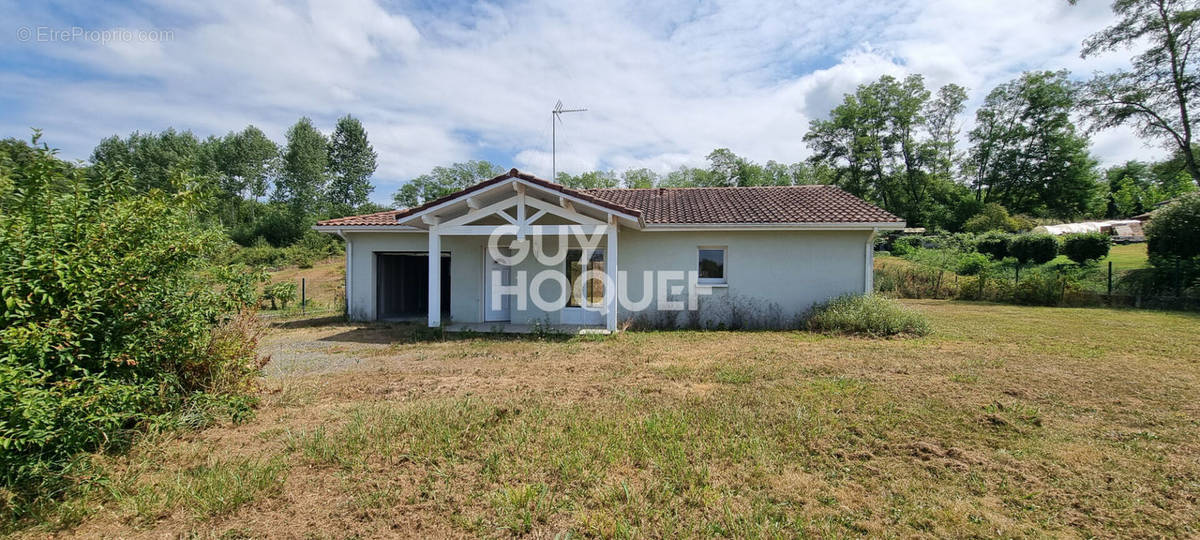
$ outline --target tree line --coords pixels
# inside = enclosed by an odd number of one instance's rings
[[[1153,209],[1156,204],[1196,189],[1200,174],[1194,142],[1191,104],[1200,98],[1200,76],[1191,61],[1200,2],[1167,0],[1119,0],[1112,5],[1119,22],[1086,39],[1080,52],[1084,57],[1118,49],[1139,48],[1128,69],[1098,74],[1084,82],[1073,81],[1067,71],[1029,71],[990,90],[975,114],[972,130],[962,133],[968,90],[953,83],[932,89],[919,73],[900,78],[885,76],[856,88],[823,118],[810,121],[803,139],[812,155],[796,163],[757,163],[724,147],[711,151],[704,166],[684,166],[663,175],[646,168],[559,173],[554,180],[573,188],[716,187],[821,184],[834,184],[903,218],[911,225],[958,232],[974,217],[977,224],[1000,214],[1055,221],[1105,217],[1127,217]],[[103,139],[90,156],[94,177],[102,177],[115,170],[128,171],[140,190],[193,190],[210,196],[206,218],[219,222],[237,243],[282,246],[297,242],[316,220],[386,209],[369,201],[378,158],[359,119],[346,115],[327,137],[306,117],[291,125],[281,146],[255,127],[203,139],[175,129]],[[411,207],[503,173],[506,169],[486,161],[468,161],[437,167],[404,183],[392,198],[395,207]],[[1153,163],[1134,161],[1101,170],[1089,149],[1091,134],[1121,124],[1173,151],[1168,159]]]
[[[252,125],[236,132],[200,139],[189,131],[166,130],[158,133],[132,133],[126,137],[114,136],[102,140],[90,156],[92,178],[103,178],[115,172],[129,173],[137,190],[145,192],[155,189],[168,193],[195,191],[209,199],[203,217],[223,224],[232,239],[246,246],[263,241],[277,247],[292,244],[301,237],[316,220],[382,209],[367,199],[374,188],[369,180],[377,168],[377,155],[360,120],[348,114],[338,120],[331,135],[325,135],[305,116],[287,130],[283,146],[269,139],[262,130]]]

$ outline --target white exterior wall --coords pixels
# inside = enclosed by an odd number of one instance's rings
[[[624,295],[634,301],[644,298],[643,272],[664,270],[697,271],[699,246],[723,246],[727,249],[725,267],[727,286],[711,288],[712,294],[700,297],[707,318],[721,319],[720,302],[735,300],[753,309],[765,310],[773,303],[785,318],[807,311],[813,304],[846,293],[863,293],[869,280],[870,251],[867,246],[871,231],[728,231],[648,232],[622,228],[619,234],[619,270],[628,275],[628,289]],[[428,252],[428,240],[425,232],[346,232],[350,245],[349,314],[355,321],[376,319],[376,297],[375,252]],[[451,310],[449,322],[482,322],[484,301],[483,260],[486,236],[442,236],[442,251],[451,253]],[[524,312],[513,302],[511,323],[528,324],[538,321],[560,322],[557,313],[544,313],[530,302]],[[529,280],[543,267],[531,258],[513,270],[525,270]],[[557,285],[549,281],[542,287],[545,298],[558,297]],[[622,308],[618,319],[624,320],[638,315]],[[556,240],[547,240],[549,252],[558,248]]]
[[[700,305],[706,319],[724,317],[722,302],[734,301],[758,311],[765,311],[773,302],[786,319],[807,311],[813,304],[844,294],[865,292],[868,278],[869,252],[867,243],[872,231],[734,231],[654,232],[622,230],[618,242],[620,249],[619,268],[628,274],[626,297],[636,302],[645,296],[643,272],[663,270],[697,271],[699,247],[726,247],[725,273],[726,286],[711,286],[711,295],[700,295]],[[620,320],[638,315],[622,310]]]

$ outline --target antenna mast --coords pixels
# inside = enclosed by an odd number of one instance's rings
[[[565,109],[561,100],[558,100],[552,112],[552,170],[551,181],[557,181],[556,174],[556,127],[557,123],[561,122],[561,114],[565,113],[582,112],[588,111],[585,109]]]

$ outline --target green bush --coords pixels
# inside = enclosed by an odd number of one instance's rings
[[[1009,255],[1009,250],[1012,239],[1012,235],[998,232],[991,232],[976,238],[975,247],[978,252],[985,254],[998,261],[1002,260]]]
[[[955,271],[958,275],[971,276],[977,275],[986,270],[992,262],[987,256],[981,253],[964,253],[958,259]]]
[[[226,242],[223,232],[200,225],[196,218],[199,200],[193,192],[137,191],[127,178],[96,171],[97,182],[89,182],[82,171],[56,158],[51,150],[41,146],[30,160],[11,166],[0,182],[0,319],[0,480],[11,495],[0,507],[14,516],[27,503],[63,486],[62,472],[78,453],[125,445],[136,429],[184,407],[195,395],[233,396],[246,392],[262,367],[254,350],[257,318],[247,312],[229,313],[237,286],[219,286],[208,264]]]
[[[1200,258],[1200,193],[1190,193],[1182,196],[1176,201],[1154,212],[1145,229],[1148,246],[1148,252],[1151,258],[1169,259],[1174,258],[1186,259]]]
[[[888,336],[902,334],[922,336],[928,334],[931,329],[925,317],[920,313],[900,305],[893,300],[877,295],[845,295],[815,306],[812,312],[807,319],[807,328],[815,331],[876,336]]]
[[[893,241],[891,252],[892,255],[899,256],[903,256],[922,246],[924,240],[919,236],[901,236]]]
[[[1009,254],[1016,259],[1022,265],[1031,264],[1044,264],[1054,259],[1058,255],[1059,243],[1055,236],[1047,234],[1024,234],[1014,237],[1009,247]]]
[[[1012,218],[1004,207],[996,203],[987,203],[980,212],[966,221],[963,226],[963,230],[967,232],[982,233],[991,231],[1014,232],[1018,230],[1019,225],[1017,221]]]
[[[1108,234],[1098,233],[1071,234],[1064,237],[1062,244],[1062,252],[1070,259],[1078,264],[1083,264],[1101,259],[1108,255],[1111,245],[1111,239]]]
[[[281,309],[286,309],[288,304],[297,298],[297,286],[295,282],[289,281],[283,281],[270,284],[264,288],[262,299],[270,301],[270,309],[276,310],[276,300],[281,304]]]

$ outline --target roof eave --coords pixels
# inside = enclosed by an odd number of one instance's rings
[[[894,230],[906,228],[906,222],[897,221],[895,222],[804,222],[782,223],[760,222],[736,223],[648,223],[642,229],[648,232],[661,232],[707,230]]]

